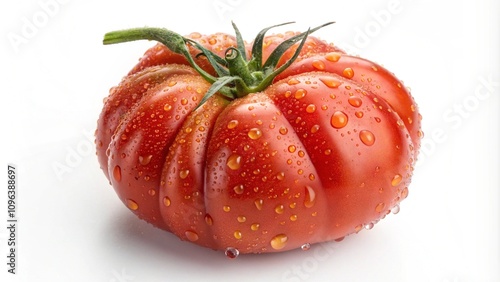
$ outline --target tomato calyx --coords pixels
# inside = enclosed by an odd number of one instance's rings
[[[103,41],[104,45],[141,40],[154,40],[163,44],[173,52],[183,55],[191,66],[208,82],[212,85],[201,100],[198,107],[208,100],[213,94],[219,93],[229,99],[235,99],[243,97],[250,93],[260,92],[268,87],[276,77],[291,65],[298,57],[309,35],[321,28],[334,23],[329,22],[306,31],[289,38],[276,47],[265,62],[263,62],[263,45],[266,32],[272,28],[294,23],[289,22],[265,28],[259,32],[253,42],[251,53],[251,58],[247,58],[247,50],[241,34],[236,25],[232,23],[236,36],[237,46],[228,48],[225,52],[224,59],[206,48],[197,41],[187,38],[165,28],[153,28],[149,27],[128,29],[109,32],[105,34]],[[204,55],[216,72],[217,76],[213,76],[198,65],[188,49],[189,44],[201,52],[195,57]],[[278,63],[285,52],[298,42],[300,42],[294,53],[286,62],[278,67]]]

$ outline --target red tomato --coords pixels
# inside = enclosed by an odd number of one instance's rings
[[[161,42],[147,51],[140,61],[117,87],[112,88],[100,116],[96,133],[97,154],[102,169],[122,201],[139,217],[186,240],[212,249],[226,250],[231,258],[240,253],[259,253],[284,251],[319,242],[339,239],[373,225],[393,209],[399,209],[399,202],[406,198],[422,134],[418,109],[407,88],[391,73],[381,66],[362,58],[350,56],[334,46],[311,36],[310,32],[265,36],[266,29],[257,36],[252,45],[245,45],[236,27],[236,37],[219,33],[208,36],[196,34],[184,37],[165,29],[134,29],[109,33],[105,37],[105,44],[152,38]]]

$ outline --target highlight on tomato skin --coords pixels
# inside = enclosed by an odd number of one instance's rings
[[[97,123],[96,138],[97,157],[102,170],[124,205],[141,219],[186,241],[208,248],[223,251],[228,258],[236,258],[239,254],[281,252],[299,248],[307,250],[316,243],[335,240],[340,241],[346,236],[371,228],[388,214],[399,212],[400,204],[407,196],[422,137],[419,109],[407,87],[387,69],[366,59],[347,54],[335,45],[310,35],[331,22],[304,31],[268,35],[268,30],[290,23],[280,24],[264,29],[251,41],[245,41],[234,23],[235,36],[219,32],[207,36],[195,32],[185,37],[165,28],[138,28],[111,32],[104,35],[104,45],[139,40],[154,40],[158,42],[148,50],[117,86],[111,88]]]

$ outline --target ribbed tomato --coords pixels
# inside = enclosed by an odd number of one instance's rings
[[[250,45],[244,42],[235,25],[236,37],[219,33],[205,37],[197,33],[184,37],[165,29],[145,28],[111,32],[106,35],[104,42],[109,44],[142,39],[153,39],[160,42],[148,51],[117,87],[112,88],[100,116],[96,133],[97,154],[102,169],[122,201],[139,217],[186,240],[214,249],[227,251],[228,255],[284,251],[319,242],[338,239],[372,226],[392,210],[398,210],[400,201],[406,198],[422,134],[418,109],[407,88],[388,70],[368,60],[348,55],[337,47],[308,35],[320,27],[305,32],[266,36],[267,28],[260,32]]]

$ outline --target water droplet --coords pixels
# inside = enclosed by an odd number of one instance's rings
[[[296,215],[292,215],[289,217],[291,221],[296,221],[298,218],[298,216]]]
[[[149,191],[148,189],[148,194],[151,196],[155,196],[156,195],[156,191],[154,189],[150,189]]]
[[[365,130],[361,130],[359,134],[359,137],[362,142],[366,145],[368,146],[372,146],[373,145],[375,141],[375,137],[373,133],[371,131]]]
[[[284,210],[284,206],[282,205],[277,205],[275,208],[275,212],[278,214],[283,214]]]
[[[198,234],[196,232],[189,230],[185,232],[185,235],[188,240],[192,242],[194,242],[198,240],[199,238]]]
[[[244,190],[244,186],[240,184],[240,185],[235,186],[233,189],[235,193],[240,195],[243,194]]]
[[[230,120],[232,121],[228,122],[227,128],[229,129],[233,129],[239,124],[238,120]]]
[[[298,89],[295,93],[294,95],[295,99],[299,100],[300,99],[304,98],[306,96],[307,92],[305,89]]]
[[[241,166],[241,156],[240,156],[236,154],[232,154],[227,160],[226,165],[232,170],[238,170]]]
[[[340,111],[335,111],[331,118],[331,124],[334,128],[338,129],[342,128],[346,126],[348,122],[348,118],[346,114],[344,112]]]
[[[306,108],[306,112],[309,113],[314,113],[316,110],[316,105],[312,104],[309,104]]]
[[[231,258],[229,259],[234,259],[238,257],[239,253],[239,250],[235,248],[231,247],[227,247],[229,248],[226,248],[225,253],[226,257]]]
[[[256,199],[254,202],[255,205],[258,210],[262,210],[263,202],[263,200],[261,199]]]
[[[374,227],[374,223],[372,222],[369,223],[364,225],[364,227],[366,230],[370,230]]]
[[[186,170],[181,170],[179,173],[179,177],[182,179],[186,179],[190,172],[187,168]]]
[[[136,211],[134,210],[138,210],[139,206],[138,205],[135,201],[131,199],[127,199],[127,207],[130,209]]]
[[[230,206],[225,205],[224,207],[223,205],[223,211],[228,212],[231,210]]]
[[[288,129],[285,127],[280,127],[279,132],[281,133],[279,134],[286,135],[288,133]]]
[[[377,123],[380,123],[381,121],[382,120],[378,117],[376,117],[374,118]]]
[[[288,237],[284,234],[279,234],[272,238],[272,239],[270,243],[272,248],[276,250],[279,250],[284,248],[285,247],[288,240]]]
[[[167,207],[169,207],[171,205],[171,201],[169,197],[164,197],[163,202],[163,204]]]
[[[238,216],[237,219],[238,222],[242,223],[246,222],[246,217],[244,216]]]
[[[361,98],[354,96],[352,96],[348,98],[348,102],[351,106],[356,107],[360,107],[362,105],[362,101]]]
[[[153,156],[151,155],[146,155],[148,156],[143,157],[145,156],[139,156],[139,163],[142,165],[148,165],[150,162]]]
[[[402,176],[400,174],[396,174],[391,181],[391,185],[394,186],[396,186],[400,184],[402,180]]]
[[[320,78],[320,81],[324,83],[323,84],[330,88],[337,88],[342,84],[339,80],[332,78]]]
[[[181,99],[181,104],[183,105],[187,105],[188,101],[188,99],[184,98]]]
[[[379,213],[381,213],[384,209],[386,205],[384,204],[386,203],[380,203],[375,207],[375,211]]]
[[[116,165],[113,170],[113,176],[116,181],[119,182],[121,181],[121,170],[120,166]]]
[[[279,172],[276,176],[277,179],[281,181],[282,180],[285,178],[285,173],[283,172]]]
[[[314,125],[312,126],[310,131],[312,132],[310,133],[315,133],[319,131],[320,127],[320,126],[316,124],[317,125]]]
[[[255,140],[260,138],[262,135],[262,131],[260,129],[256,128],[253,128],[249,130],[248,135],[251,139]]]
[[[288,145],[288,150],[290,153],[294,153],[296,150],[296,146],[294,145],[290,145],[289,147]]]
[[[253,224],[252,224],[250,228],[251,228],[252,231],[257,231],[259,229],[260,225],[261,224],[255,223]]]
[[[361,111],[357,111],[356,113],[355,111],[355,116],[359,118],[362,118],[364,115],[365,114]]]
[[[167,112],[171,110],[172,108],[173,107],[169,104],[167,103],[165,104],[163,109],[165,110],[163,111],[167,111]]]
[[[204,218],[207,225],[212,226],[213,224],[213,218],[208,214],[206,214]]]
[[[401,199],[403,199],[407,198],[407,197],[409,193],[408,187],[405,187],[401,192],[401,196],[400,194]]]
[[[325,55],[325,59],[331,62],[337,62],[341,57],[341,53],[336,52],[332,52],[330,53],[329,53]]]
[[[314,206],[315,202],[315,198],[316,196],[315,192],[313,188],[309,186],[306,186],[305,189],[305,195],[304,204],[306,208],[310,208]]]
[[[398,214],[400,210],[400,207],[397,203],[391,210],[392,213],[394,214]]]
[[[300,83],[300,82],[299,80],[295,78],[290,78],[292,79],[288,80],[287,84],[290,85],[295,85]]]
[[[301,250],[306,251],[307,251],[311,248],[311,244],[307,243],[305,245],[304,243],[301,247]]]
[[[343,76],[350,79],[351,78],[354,76],[354,70],[353,72],[352,68],[345,68],[343,71]]]
[[[242,234],[241,231],[235,231],[233,234],[235,238],[239,240],[240,239],[242,238]]]
[[[125,141],[126,139],[127,141],[127,137],[128,138],[126,134],[122,134],[121,136],[121,140]]]
[[[312,63],[312,65],[315,69],[320,70],[324,70],[325,68],[325,63],[322,61],[318,60],[314,60]]]

